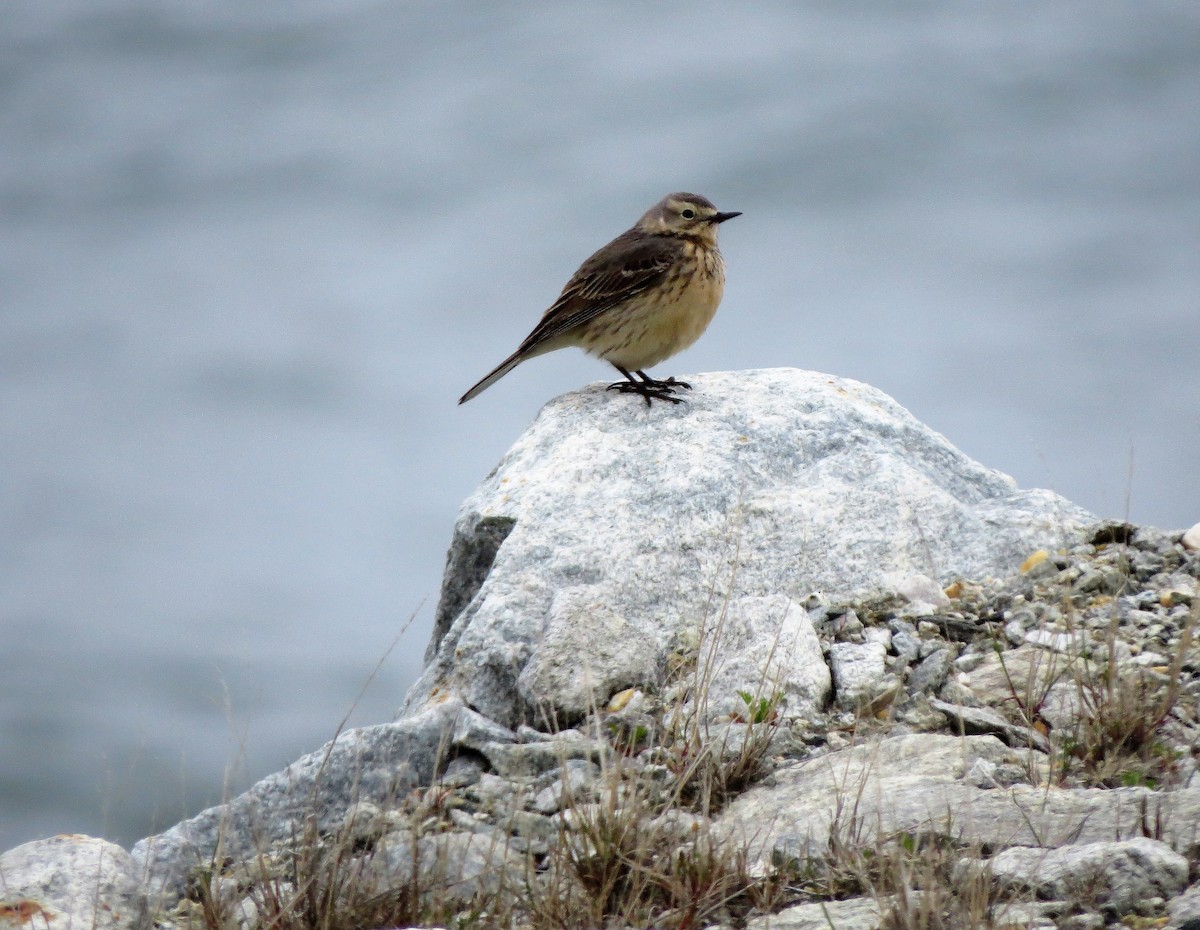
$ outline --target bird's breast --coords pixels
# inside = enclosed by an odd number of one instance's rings
[[[647,369],[691,346],[704,332],[712,320],[723,296],[724,280],[724,263],[716,249],[690,247],[689,252],[657,289],[649,291],[618,315],[622,318],[617,330],[619,336],[606,345],[597,345],[590,350],[609,361],[629,370]]]
[[[663,335],[673,346],[670,354],[674,354],[692,345],[703,333],[711,322],[723,297],[724,279],[724,268],[718,253],[706,249],[704,268],[689,279],[682,275],[677,298],[673,302],[665,301],[661,314]]]

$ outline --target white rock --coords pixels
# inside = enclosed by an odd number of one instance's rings
[[[893,636],[892,632],[885,627],[869,627],[864,632],[864,641],[871,643],[878,643],[882,645],[886,651],[890,649],[892,644]]]
[[[537,720],[554,720],[561,726],[603,707],[613,694],[631,686],[655,681],[659,666],[659,645],[651,633],[639,628],[601,602],[589,598],[584,590],[572,588],[562,592],[552,600],[538,647],[518,678],[518,687],[523,699],[537,710]]]
[[[599,384],[552,400],[493,472],[463,505],[452,541],[426,669],[406,699],[405,713],[449,691],[486,716],[510,726],[535,715],[516,686],[519,676],[537,659],[553,604],[568,591],[581,602],[602,604],[662,651],[713,622],[743,597],[785,596],[801,603],[814,589],[836,598],[881,592],[888,572],[907,579],[922,573],[937,582],[1009,574],[1033,550],[1065,546],[1094,517],[1046,490],[1020,491],[1010,478],[971,460],[881,392],[861,383],[810,372],[783,369],[700,374],[684,404],[647,407],[637,398],[616,397]],[[605,677],[595,656],[582,656],[597,682]]]
[[[1084,648],[1088,642],[1088,638],[1085,632],[1073,634],[1040,629],[1026,631],[1024,641],[1032,645],[1052,650],[1059,653],[1078,655]]]
[[[747,694],[754,699],[780,699],[779,708],[787,716],[810,716],[827,702],[831,689],[830,671],[824,660],[819,640],[807,611],[784,596],[768,597],[743,597],[732,603],[705,638],[705,647],[712,652],[700,656],[701,675],[707,666],[710,670],[706,693],[705,715],[711,717],[746,711],[747,705],[740,695]]]
[[[1168,911],[1172,927],[1182,927],[1189,921],[1200,921],[1200,885],[1194,885],[1182,894],[1170,901]]]
[[[413,877],[418,875],[422,900],[427,904],[437,903],[442,906],[464,903],[477,896],[495,896],[500,888],[520,887],[528,866],[524,858],[512,848],[511,838],[495,834],[449,832],[422,836],[414,840],[412,836],[394,835],[386,839],[354,879],[363,895],[398,896],[413,886]]]
[[[830,648],[829,657],[838,705],[852,710],[878,696],[886,687],[886,648],[881,642],[868,642],[863,644],[847,643],[834,643]]]
[[[350,806],[361,801],[391,805],[417,785],[430,784],[439,762],[453,746],[499,745],[485,742],[504,730],[449,697],[423,707],[421,712],[395,722],[343,731],[332,743],[299,759],[280,772],[267,776],[230,802],[206,810],[160,834],[140,840],[130,852],[154,905],[172,906],[184,890],[187,874],[197,863],[210,860],[219,846],[227,857],[250,857],[269,844],[302,835],[313,817],[322,832],[340,827]]]
[[[1067,899],[1074,892],[1084,888],[1091,889],[1098,903],[1114,910],[1119,917],[1132,912],[1136,905],[1152,897],[1172,898],[1187,887],[1188,861],[1164,843],[1143,836],[1125,841],[1093,843],[1052,849],[1020,846],[1003,850],[989,861],[990,871],[1003,884],[1034,891],[1043,899]]]
[[[909,832],[949,831],[964,844],[1000,848],[1052,842],[1098,843],[1117,835],[1133,836],[1140,830],[1143,805],[1162,810],[1166,843],[1186,849],[1194,842],[1194,824],[1200,820],[1200,789],[1181,789],[1163,793],[1144,788],[1100,789],[1047,789],[1018,784],[1004,789],[978,787],[971,781],[988,768],[976,766],[979,759],[1002,766],[1021,764],[1022,754],[1009,749],[994,736],[955,737],[942,734],[909,734],[853,745],[774,772],[769,785],[757,785],[735,799],[715,822],[716,836],[747,846],[750,865],[804,857],[826,849],[835,818],[841,818],[840,830],[855,825],[857,841],[868,845],[877,837]]]
[[[1185,548],[1192,550],[1196,550],[1200,549],[1200,522],[1190,528],[1184,533],[1181,541]]]
[[[241,930],[250,930],[261,925],[263,916],[257,902],[253,896],[244,896],[234,906],[231,916]]]
[[[909,602],[902,614],[912,616],[917,616],[931,613],[940,608],[949,606],[950,601],[944,592],[943,587],[927,575],[920,573],[909,575],[898,573],[889,573],[885,580],[888,586]]]
[[[980,758],[975,760],[971,767],[964,776],[964,780],[977,787],[988,788],[996,785],[996,774],[999,769],[999,764],[992,760]]]
[[[772,915],[753,919],[747,922],[745,930],[828,930],[831,926],[838,930],[878,930],[883,913],[883,908],[891,900],[885,896],[882,901],[871,898],[861,897],[851,899],[793,906]]]
[[[24,844],[0,855],[0,893],[4,904],[17,918],[13,925],[50,930],[86,927],[90,930],[138,930],[149,926],[146,899],[135,863],[124,849],[106,840],[80,835],[68,834]]]

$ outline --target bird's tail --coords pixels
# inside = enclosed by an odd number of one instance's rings
[[[457,403],[462,404],[481,393],[513,369],[521,362],[531,356],[519,350],[510,356],[466,392]]]

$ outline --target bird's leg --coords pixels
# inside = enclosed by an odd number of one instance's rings
[[[643,379],[643,383],[656,389],[671,390],[675,388],[692,389],[691,383],[680,381],[672,376],[664,380],[660,380],[652,378],[643,370],[637,370],[636,373]]]
[[[608,386],[608,390],[614,390],[623,393],[635,393],[643,397],[648,407],[652,404],[652,399],[658,399],[677,404],[682,402],[681,398],[674,397],[671,393],[674,389],[681,386],[689,387],[672,379],[668,381],[656,381],[647,377],[643,371],[637,371],[642,378],[640,382],[628,371],[620,366],[613,364],[627,380],[613,383]]]

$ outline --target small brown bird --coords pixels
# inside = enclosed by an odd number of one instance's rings
[[[610,390],[641,395],[650,406],[652,399],[681,403],[672,393],[692,386],[673,378],[653,380],[644,370],[674,355],[693,344],[708,327],[724,294],[725,267],[717,245],[717,226],[740,212],[719,212],[707,198],[689,193],[672,193],[657,203],[632,227],[587,259],[516,351],[462,396],[460,404],[472,399],[525,360],[572,345],[611,363],[627,380],[608,385]]]

